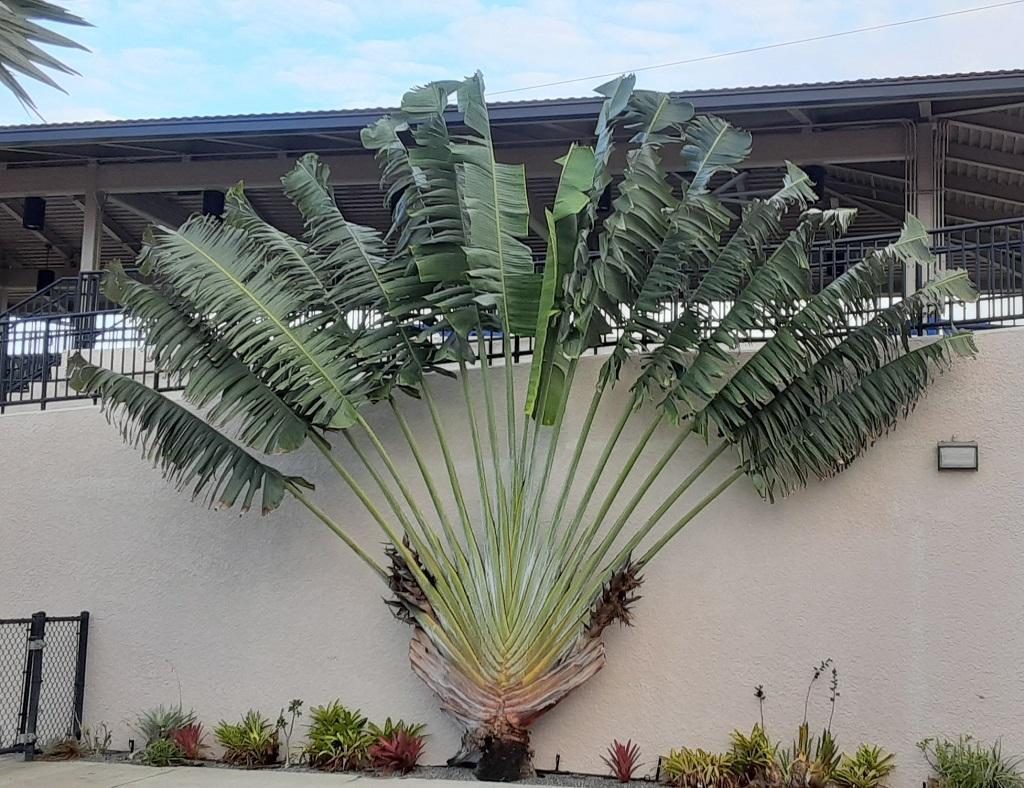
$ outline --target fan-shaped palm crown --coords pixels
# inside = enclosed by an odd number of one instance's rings
[[[110,420],[178,485],[218,505],[275,509],[289,493],[338,534],[391,589],[394,610],[412,625],[411,665],[467,730],[464,750],[490,754],[526,753],[530,723],[603,666],[602,629],[628,617],[643,568],[674,535],[743,474],[769,500],[841,471],[911,408],[938,371],[975,350],[970,334],[954,333],[910,349],[907,330],[949,299],[970,300],[976,295],[964,271],[943,270],[928,251],[926,229],[909,216],[899,239],[848,269],[812,296],[808,288],[808,251],[817,237],[840,235],[854,218],[851,209],[818,210],[809,177],[792,164],[774,196],[752,200],[736,218],[708,190],[712,178],[743,163],[751,136],[662,93],[634,89],[632,76],[598,87],[604,99],[591,145],[571,145],[565,153],[554,203],[542,212],[548,247],[540,273],[526,244],[531,221],[524,166],[497,161],[480,76],[412,89],[397,111],[364,130],[363,142],[377,157],[393,222],[388,234],[349,222],[334,201],[326,165],[308,154],[283,178],[284,190],[306,221],[303,238],[292,237],[261,220],[238,185],[230,193],[225,221],[197,216],[178,229],[157,228],[142,262],[155,284],[135,282],[114,268],[106,289],[137,321],[160,368],[187,380],[183,404],[78,358],[74,378],[76,387],[101,397]],[[384,565],[314,502],[305,480],[283,474],[263,455],[296,450],[313,443],[365,507],[390,544]],[[476,473],[461,478],[433,388],[438,372],[459,378]],[[389,405],[429,494],[423,504],[364,415],[374,402]],[[645,520],[634,514],[687,437],[711,447]],[[604,358],[577,435],[562,436],[566,411],[580,401],[580,356],[608,334],[617,337]],[[855,318],[897,266],[929,273],[921,288],[864,320]],[[623,376],[632,390],[602,446],[589,438],[604,396]],[[521,406],[503,407],[517,398],[509,336],[533,336],[534,353]],[[409,393],[425,402],[443,465],[427,462],[427,445],[403,414]],[[724,465],[723,477],[702,498],[676,509],[700,475]],[[331,448],[340,438],[373,480],[369,490]],[[637,463],[658,431],[672,438],[645,474]],[[610,214],[599,220],[599,201],[612,182],[612,162],[624,162]],[[768,337],[749,355],[738,354],[740,339],[758,331]],[[455,93],[461,120],[453,133],[444,108]],[[488,342],[498,342],[504,359],[488,358]],[[552,473],[560,447],[565,474]],[[596,458],[582,475],[581,457]]]

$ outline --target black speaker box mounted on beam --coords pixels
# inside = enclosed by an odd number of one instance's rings
[[[225,200],[225,192],[217,190],[204,190],[202,193],[202,211],[203,215],[220,217],[224,214]]]
[[[39,291],[54,283],[56,279],[56,272],[51,269],[41,269],[37,271],[36,278],[36,290]]]
[[[46,200],[40,197],[26,197],[24,201],[23,212],[23,228],[31,230],[42,231],[45,225]]]

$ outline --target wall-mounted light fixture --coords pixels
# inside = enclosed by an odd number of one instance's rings
[[[949,470],[962,471],[977,471],[979,466],[978,443],[973,441],[968,442],[952,440],[953,441],[940,441],[937,446],[937,458],[938,470],[943,471]]]

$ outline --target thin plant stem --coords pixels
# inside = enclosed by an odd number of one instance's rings
[[[467,366],[464,360],[460,358],[459,363],[460,370],[459,374],[474,451],[483,521],[493,534],[494,522],[493,506],[488,488],[488,480],[485,467],[479,429],[470,391]]]
[[[692,432],[693,426],[691,421],[677,435],[639,486],[609,530],[604,539],[595,552],[599,559],[609,550],[625,525],[645,496],[647,492]]]
[[[692,470],[648,518],[643,525],[639,528],[606,568],[604,575],[609,574],[621,565],[628,558],[647,535],[655,528],[662,518],[682,495],[702,476],[727,447],[727,443],[723,442],[707,455],[698,466]]]
[[[332,519],[307,497],[298,486],[291,482],[286,482],[286,487],[293,497],[308,509],[342,540],[361,559],[387,584],[388,576],[385,570]]]
[[[548,615],[560,601],[572,600],[561,613],[559,624],[578,619],[590,604],[593,596],[607,579],[633,552],[647,534],[653,529],[672,506],[714,462],[727,445],[723,443],[707,457],[684,479],[632,537],[603,571],[595,575],[594,570],[605,552],[600,549],[590,556],[585,567],[577,571],[564,573],[564,578],[550,591],[540,616]]]
[[[663,415],[659,412],[644,431],[623,467],[615,481],[609,489],[592,523],[574,548],[574,553],[581,557],[590,546],[599,530],[607,513],[615,501],[621,489],[647,445],[658,426],[662,422]],[[575,565],[575,561],[570,561],[570,572]]]
[[[437,588],[433,585],[420,568],[415,556],[403,542],[373,502],[351,474],[334,456],[329,443],[321,436],[314,433],[311,438],[336,471],[357,496],[393,545],[400,553],[431,603],[439,614],[451,621],[455,630],[469,647],[457,609],[461,609],[462,618],[472,622],[472,605],[459,581],[458,573],[443,549],[438,545],[436,551],[429,550],[414,529],[405,528],[414,546],[437,580]],[[346,436],[371,474],[379,478],[372,466],[346,431]],[[446,573],[438,563],[435,556],[441,556],[452,570]],[[450,584],[449,579],[454,579],[458,586],[458,591]],[[441,591],[447,591],[450,599],[443,597]],[[428,528],[427,533],[436,540],[436,536]]]
[[[406,419],[393,399],[389,399],[389,403],[401,431],[406,439],[439,518],[446,536],[453,549],[458,544],[458,540],[425,460]]]
[[[593,394],[582,426],[577,441],[565,478],[563,486],[552,516],[552,523],[559,523],[564,509],[567,502],[579,463],[601,400],[604,392],[604,386],[598,383]],[[554,456],[554,445],[549,445],[549,460]],[[549,477],[549,473],[545,473],[545,478]]]
[[[718,485],[682,518],[673,525],[642,557],[639,562],[641,566],[646,565],[678,532],[690,522],[705,508],[716,499],[743,474],[743,470],[737,468],[722,482]]]
[[[479,561],[481,556],[475,533],[472,526],[461,485],[444,429],[444,425],[432,394],[428,381],[424,377],[421,387],[432,421],[448,474],[453,494],[463,527],[464,534],[470,554],[475,556]]]
[[[604,447],[579,504],[575,515],[566,530],[563,544],[568,545],[574,537],[577,530],[584,517],[590,501],[617,443],[633,411],[632,403],[628,403],[624,409]]]

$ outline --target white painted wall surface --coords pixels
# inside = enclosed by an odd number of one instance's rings
[[[538,766],[551,768],[557,751],[564,769],[604,771],[599,757],[613,737],[638,741],[648,766],[673,745],[725,748],[732,727],[750,728],[757,717],[754,685],[765,684],[769,731],[788,744],[802,715],[803,695],[812,665],[830,655],[839,667],[842,691],[833,726],[846,748],[866,739],[896,751],[900,762],[893,788],[918,787],[927,771],[913,743],[932,733],[1003,737],[1006,751],[1024,751],[1024,429],[1024,330],[979,334],[981,356],[942,378],[908,421],[841,476],[775,505],[764,504],[746,483],[738,483],[670,546],[650,568],[633,630],[610,630],[606,670],[537,724],[534,737]],[[0,615],[21,616],[43,609],[54,615],[92,611],[86,707],[87,721],[113,724],[116,745],[125,746],[134,715],[151,705],[185,700],[208,726],[257,706],[272,717],[294,696],[318,704],[337,697],[376,718],[395,715],[429,722],[428,762],[440,762],[454,750],[459,733],[406,666],[407,628],[393,619],[379,599],[384,590],[342,544],[298,505],[287,504],[271,517],[210,512],[185,500],[125,446],[92,406],[0,417]],[[379,541],[369,520],[316,456],[287,457],[287,469],[305,473],[319,484],[318,497],[366,543]],[[980,441],[980,472],[939,474],[936,469],[935,442],[955,436]],[[827,711],[825,679],[812,700],[812,723],[821,727]],[[374,419],[394,447],[401,436],[382,410]],[[463,417],[454,388],[444,399],[453,425]],[[665,491],[692,460],[685,456],[666,474]],[[469,475],[472,453],[462,444],[455,453]],[[430,435],[423,411],[412,405],[422,435]],[[601,429],[609,430],[611,408],[601,416]]]

